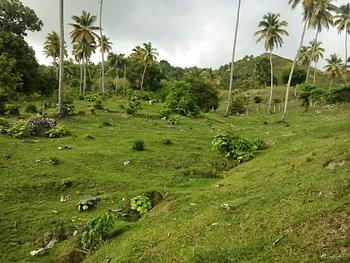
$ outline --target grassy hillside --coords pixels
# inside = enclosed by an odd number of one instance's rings
[[[222,117],[223,107],[217,112],[205,114],[196,119],[179,117],[179,125],[171,125],[159,118],[160,105],[144,103],[144,108],[137,117],[130,118],[117,108],[122,100],[112,99],[107,102],[107,108],[116,112],[110,113],[99,111],[95,117],[89,115],[72,117],[61,122],[71,131],[71,136],[59,139],[16,140],[0,134],[0,198],[1,202],[0,229],[1,237],[0,262],[56,262],[66,254],[73,263],[72,251],[74,242],[73,232],[93,216],[109,209],[118,210],[133,197],[149,191],[162,192],[163,199],[147,214],[136,222],[127,222],[119,220],[113,237],[95,252],[85,258],[86,262],[323,262],[348,262],[350,258],[350,205],[350,170],[349,105],[313,108],[307,114],[297,107],[290,111],[287,125],[278,124],[279,115],[251,115],[226,119]],[[210,146],[213,136],[224,131],[232,132],[245,138],[262,138],[269,144],[268,149],[257,154],[255,159],[236,168],[223,173],[219,178],[207,178],[205,171],[221,160]],[[43,235],[64,228],[67,239],[59,242],[46,256],[30,257],[29,252],[40,247]],[[82,213],[77,212],[76,205],[86,195],[98,196],[101,200],[95,209]],[[132,151],[132,144],[137,138],[145,140],[146,152]],[[63,162],[56,166],[43,163],[53,157],[59,158]],[[77,110],[89,110],[86,102],[79,102]],[[68,202],[60,203],[60,196],[69,196]],[[165,137],[174,143],[166,146],[162,143]],[[70,145],[72,150],[58,150],[65,145]],[[87,139],[89,134],[96,139]],[[106,121],[113,125],[106,127]]]

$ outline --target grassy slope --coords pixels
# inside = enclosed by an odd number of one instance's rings
[[[328,262],[348,262],[350,254],[350,211],[349,207],[350,187],[349,167],[350,157],[349,129],[349,105],[332,109],[320,108],[304,113],[299,109],[293,110],[289,117],[290,127],[275,123],[279,116],[250,116],[226,119],[221,118],[221,113],[209,113],[198,119],[183,119],[180,126],[170,127],[164,122],[157,119],[128,118],[122,114],[100,113],[95,117],[85,116],[68,119],[64,124],[73,132],[72,136],[56,140],[42,140],[38,143],[29,143],[0,136],[0,200],[1,204],[0,227],[1,237],[0,262],[56,262],[70,245],[69,241],[60,242],[46,257],[30,258],[29,251],[40,247],[37,242],[41,235],[62,223],[71,226],[109,208],[121,207],[123,198],[130,198],[149,190],[155,190],[170,193],[169,197],[138,222],[127,224],[127,230],[104,245],[93,255],[87,258],[86,262],[103,262],[108,258],[115,262],[319,262],[321,256]],[[181,169],[189,167],[204,167],[217,156],[210,149],[210,140],[221,131],[231,131],[248,138],[262,137],[270,144],[269,149],[257,155],[256,159],[226,173],[224,179],[210,179],[188,178],[181,175]],[[95,210],[81,214],[75,211],[75,205],[84,194],[97,195],[103,199]],[[64,161],[60,166],[54,166],[34,163],[38,159],[46,159],[56,155]],[[147,151],[139,153],[131,150],[132,141],[140,138],[145,140]],[[158,114],[159,106],[145,106],[144,114]],[[335,163],[341,163],[334,169],[326,169],[322,166],[333,158]],[[63,182],[66,178],[74,182],[72,187],[62,191]],[[170,146],[162,146],[161,138],[170,138],[175,143]],[[71,195],[67,203],[60,203],[59,198],[62,193]],[[72,145],[72,151],[60,151],[56,148],[67,144]],[[113,123],[112,127],[99,127],[104,120]],[[220,207],[225,202],[233,208],[229,211]],[[86,134],[95,135],[95,140],[85,139]],[[110,101],[109,108],[116,108],[116,102]],[[131,165],[123,166],[124,160],[131,160]],[[3,159],[7,155],[12,155],[9,160]]]

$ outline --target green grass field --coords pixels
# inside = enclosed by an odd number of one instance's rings
[[[70,136],[58,139],[17,140],[0,134],[0,200],[1,204],[0,225],[1,241],[0,262],[57,262],[72,249],[74,241],[73,231],[93,216],[111,209],[116,210],[133,197],[151,191],[157,191],[163,194],[163,200],[137,222],[118,221],[114,236],[85,258],[86,262],[299,262],[350,262],[350,128],[350,105],[337,105],[333,107],[316,107],[305,113],[302,108],[293,107],[288,116],[287,125],[278,123],[280,115],[252,114],[246,116],[223,118],[224,103],[217,112],[204,114],[195,119],[179,117],[180,125],[171,125],[159,118],[160,104],[151,105],[145,104],[137,117],[129,117],[118,108],[120,100],[112,99],[106,102],[106,107],[115,113],[97,112],[96,116],[85,115],[72,117],[61,121],[71,132]],[[262,138],[269,144],[268,149],[256,154],[256,158],[231,170],[222,173],[220,178],[209,179],[198,176],[186,176],[186,171],[193,169],[207,169],[220,158],[211,148],[212,137],[222,132],[231,132],[244,138]],[[63,225],[69,237],[60,242],[45,256],[31,257],[29,252],[41,247],[40,241],[45,233],[52,231]],[[98,196],[102,201],[93,209],[80,214],[76,209],[76,204],[86,195]],[[133,142],[138,139],[144,140],[146,148],[142,153],[132,150]],[[61,159],[62,163],[55,166],[37,160],[46,161],[53,157]],[[87,103],[78,102],[76,110],[88,110]],[[60,199],[62,195],[69,196],[69,200],[61,204]],[[167,137],[173,144],[165,146],[162,141]],[[70,145],[72,150],[57,150],[64,145]],[[109,122],[113,126],[103,126],[103,122]],[[89,134],[96,139],[87,139]],[[225,203],[230,209],[222,208]]]

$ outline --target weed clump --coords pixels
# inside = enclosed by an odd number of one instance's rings
[[[173,144],[171,140],[167,138],[166,138],[164,139],[163,140],[163,145],[167,146]]]
[[[131,199],[130,206],[132,210],[135,210],[140,213],[140,215],[146,214],[152,207],[152,204],[150,200],[147,196],[143,195],[139,195],[141,196],[137,196]]]
[[[57,125],[56,127],[52,129],[47,132],[46,131],[46,135],[50,138],[59,138],[63,137],[68,134],[68,130],[62,125]]]
[[[137,151],[144,151],[145,149],[145,144],[143,140],[136,140],[134,143],[132,148]]]

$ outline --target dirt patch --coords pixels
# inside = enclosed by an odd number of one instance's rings
[[[344,167],[347,163],[346,160],[342,160],[338,162],[334,160],[330,160],[324,163],[326,164],[323,165],[325,169],[330,170],[334,170],[338,168]]]

